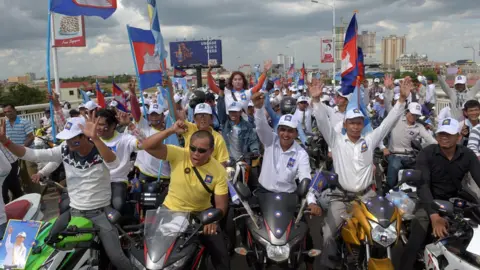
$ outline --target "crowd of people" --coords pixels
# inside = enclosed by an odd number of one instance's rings
[[[450,89],[441,73],[437,81],[450,99],[450,106],[437,114],[435,110],[436,99],[434,79],[426,77],[394,79],[389,74],[384,77],[382,87],[380,78],[374,78],[372,86],[367,79],[362,82],[360,103],[364,103],[368,110],[364,113],[359,104],[349,104],[353,94],[344,92],[344,88],[325,86],[320,79],[313,78],[309,84],[296,86],[283,81],[280,85],[266,79],[272,63],[267,61],[256,85],[249,89],[246,76],[242,72],[234,71],[227,80],[216,81],[208,70],[208,92],[194,91],[186,95],[174,92],[174,87],[168,78],[162,84],[169,90],[173,107],[158,104],[155,97],[138,100],[134,81],[129,86],[129,114],[114,108],[100,108],[93,100],[81,105],[75,111],[61,105],[57,96],[50,96],[54,110],[45,114],[42,124],[48,130],[53,116],[60,145],[49,149],[31,149],[34,138],[32,124],[18,116],[13,105],[4,106],[0,129],[0,150],[11,165],[11,170],[4,182],[0,207],[27,192],[42,193],[37,182],[63,164],[65,170],[71,209],[60,215],[57,224],[73,216],[83,216],[92,220],[100,229],[99,236],[112,263],[119,269],[133,269],[127,257],[122,253],[116,229],[110,224],[106,216],[113,208],[125,215],[129,175],[134,165],[138,172],[138,179],[145,183],[160,181],[167,186],[162,197],[161,207],[175,211],[200,212],[214,206],[226,216],[229,206],[229,193],[225,168],[231,160],[237,160],[247,153],[255,153],[262,161],[244,160],[253,167],[249,188],[262,192],[295,193],[298,179],[312,178],[312,172],[306,148],[306,137],[315,134],[321,135],[328,146],[328,154],[342,189],[333,192],[350,192],[367,199],[375,195],[373,156],[376,148],[380,149],[388,160],[387,187],[392,188],[398,183],[397,176],[405,156],[400,153],[412,150],[411,141],[420,139],[426,146],[419,154],[416,166],[421,171],[425,184],[419,188],[420,203],[417,207],[409,241],[401,260],[401,269],[413,269],[417,254],[430,231],[440,238],[446,235],[447,221],[430,207],[432,199],[448,199],[461,191],[464,178],[470,178],[469,186],[480,185],[480,168],[477,157],[480,152],[480,103],[474,98],[480,87],[479,83],[469,90],[464,75],[456,76],[454,89]],[[336,243],[335,238],[347,210],[345,203],[336,201],[323,208],[313,192],[307,194],[307,206],[312,216],[325,216],[323,228],[309,228],[323,231],[323,243],[319,260],[322,267],[335,269]],[[201,240],[211,255],[212,263],[216,269],[230,269],[230,260],[221,222],[206,225]],[[27,177],[23,178],[23,189],[18,178],[19,165],[25,168]],[[366,118],[371,120],[373,130],[364,132]],[[39,162],[49,162],[39,170],[31,169]],[[166,143],[170,137],[181,142],[177,146]],[[313,269],[313,258],[309,258],[306,269]],[[6,217],[0,215],[0,221],[5,231]],[[168,118],[175,120],[171,126],[166,125]],[[312,246],[311,236],[307,238],[307,246]],[[132,165],[131,157],[135,152],[137,157]]]

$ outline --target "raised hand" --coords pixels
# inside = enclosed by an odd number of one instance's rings
[[[392,89],[393,87],[393,76],[390,74],[385,74],[384,79],[384,84],[387,89]]]
[[[308,87],[309,92],[311,97],[314,99],[318,99],[322,96],[324,84],[318,79],[313,77],[312,82]]]
[[[402,103],[407,99],[411,92],[411,91],[414,87],[412,81],[412,79],[408,76],[406,77],[405,77],[403,81],[400,82],[400,97],[399,101]]]
[[[132,78],[129,83],[128,88],[129,89],[131,93],[135,93],[136,81],[136,79],[132,77]]]
[[[99,138],[97,133],[97,129],[99,120],[100,119],[96,117],[96,115],[95,111],[88,113],[88,119],[86,119],[86,123],[85,126],[81,125],[80,126],[81,131],[82,129],[83,134],[93,140],[98,140]]]
[[[251,99],[253,103],[255,108],[260,109],[264,106],[264,100],[265,96],[264,93],[260,92],[258,92],[254,94]]]
[[[264,61],[264,71],[267,72],[272,68],[272,60],[268,60]]]
[[[185,121],[179,120],[178,119],[172,127],[176,134],[182,134],[186,132],[187,131],[187,127],[184,122]]]
[[[116,117],[118,120],[120,125],[125,126],[129,124],[130,124],[131,120],[130,119],[130,115],[128,113],[118,110],[117,111]]]

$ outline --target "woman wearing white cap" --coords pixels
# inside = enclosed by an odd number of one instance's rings
[[[467,89],[467,77],[463,75],[459,75],[455,76],[454,89],[450,88],[445,81],[445,77],[439,69],[437,69],[438,77],[438,81],[443,91],[446,93],[450,100],[451,108],[451,113],[453,117],[459,121],[464,119],[462,111],[463,105],[466,101],[474,99],[476,95],[480,89],[480,80],[477,81],[475,85],[472,89]]]

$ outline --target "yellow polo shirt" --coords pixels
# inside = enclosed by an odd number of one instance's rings
[[[167,145],[167,155],[166,160],[169,161],[171,168],[171,178],[168,193],[163,204],[168,208],[175,211],[202,211],[212,207],[210,197],[210,193],[205,190],[192,168],[193,166],[190,157],[190,151],[185,148],[181,148],[177,146]],[[227,176],[225,168],[216,160],[212,158],[209,162],[199,167],[196,167],[203,181],[215,195],[224,195],[228,193]]]
[[[210,128],[210,132],[211,132],[214,138],[214,150],[212,156],[221,163],[228,161],[229,161],[229,155],[228,150],[226,144],[222,135]],[[185,120],[186,127],[187,125],[187,130],[183,135],[183,136],[185,140],[185,148],[189,150],[190,141],[191,137],[198,129],[197,125],[193,123],[186,121]]]

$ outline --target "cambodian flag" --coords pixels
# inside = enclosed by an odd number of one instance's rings
[[[298,85],[303,85],[305,84],[304,79],[305,81],[305,73],[306,75],[305,67],[304,63],[302,63],[302,67],[300,71],[300,75],[298,83]]]
[[[96,87],[97,103],[101,108],[106,108],[106,104],[104,96],[102,90],[101,90],[97,79],[96,83]]]
[[[361,83],[365,77],[365,76],[364,57],[362,48],[360,47],[359,46],[357,51],[358,53],[357,69],[358,69],[359,82]]]
[[[124,112],[128,112],[126,98],[124,91],[117,85],[113,82],[112,81],[113,86],[112,88],[112,92],[114,99],[117,103],[117,109],[118,109]]]
[[[291,64],[291,65],[287,73],[287,77],[291,79],[292,78],[294,77],[295,71],[294,64]]]
[[[356,85],[358,73],[357,66],[358,59],[357,36],[357,25],[356,14],[354,14],[348,27],[345,36],[344,46],[341,57],[342,60],[341,69],[342,94],[347,95],[354,91]]]
[[[57,13],[69,16],[98,16],[106,19],[112,15],[116,11],[117,5],[117,0],[51,0],[51,11]]]
[[[182,78],[186,76],[187,74],[184,70],[178,67],[174,67],[174,77],[177,78]]]
[[[161,83],[162,79],[161,61],[160,56],[155,54],[155,40],[151,31],[127,26],[128,33],[134,56],[134,60],[138,71],[140,90],[144,90],[156,86],[157,83]]]

